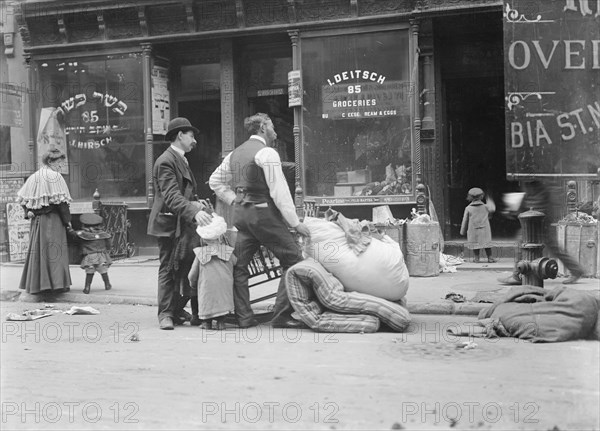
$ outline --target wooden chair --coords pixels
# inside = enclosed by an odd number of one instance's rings
[[[280,264],[276,257],[265,246],[261,246],[248,266],[250,274],[249,283],[250,288],[263,284],[272,280],[280,278],[282,275],[282,269]],[[249,302],[252,304],[270,299],[277,295],[277,291],[252,300]]]

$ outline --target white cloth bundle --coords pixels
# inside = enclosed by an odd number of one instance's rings
[[[209,225],[203,226],[198,226],[196,230],[197,234],[202,238],[206,240],[216,240],[227,231],[227,225],[225,219],[214,212],[212,215],[212,221]]]

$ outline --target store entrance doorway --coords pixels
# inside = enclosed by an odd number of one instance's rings
[[[517,184],[506,180],[504,129],[503,77],[470,77],[447,80],[445,84],[447,107],[449,152],[447,154],[450,182],[449,191],[451,231],[450,239],[460,239],[460,228],[465,207],[468,203],[466,199],[469,188],[479,187],[494,200],[498,210],[490,219],[494,240],[513,238],[519,227],[518,221],[504,217],[502,213],[503,206],[502,199],[503,194],[514,190]]]
[[[469,189],[476,187],[481,188],[495,200],[497,210],[490,221],[493,240],[513,239],[519,228],[518,220],[506,218],[502,214],[503,207],[502,198],[504,193],[514,191],[519,185],[506,179],[504,74],[503,51],[503,22],[501,13],[495,12],[462,14],[442,19],[436,19],[434,23],[436,52],[440,70],[443,118],[444,172],[447,186],[444,184],[444,235],[447,240],[464,240],[460,233],[462,219],[467,202],[466,197]]]
[[[221,161],[221,105],[219,100],[203,100],[201,101],[187,101],[178,103],[178,115],[187,118],[193,126],[199,129],[199,134],[196,135],[197,146],[191,151],[187,155],[190,166],[198,185],[198,194],[201,199],[205,199],[210,198],[211,202],[215,205],[215,197],[208,184],[209,177],[219,165]]]

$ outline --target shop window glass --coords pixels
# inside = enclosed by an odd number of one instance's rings
[[[39,66],[42,84],[42,106],[37,121],[45,124],[47,113],[55,111],[58,124],[65,132],[68,160],[68,170],[65,174],[73,199],[90,200],[97,188],[103,199],[116,197],[123,198],[145,196],[145,153],[141,57],[138,53],[89,59],[77,57],[51,61],[40,61]]]
[[[303,135],[306,194],[310,196],[344,197],[357,196],[397,196],[396,201],[408,201],[414,190],[412,162],[411,94],[409,58],[409,36],[406,30],[391,31],[322,37],[309,37],[302,40],[302,54],[304,95],[303,118]]]

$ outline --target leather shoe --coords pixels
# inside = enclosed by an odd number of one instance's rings
[[[250,320],[243,322],[238,321],[238,327],[241,328],[247,328],[254,327],[259,325],[259,322],[254,318],[250,319]]]
[[[509,275],[511,276],[499,278],[497,279],[501,284],[510,285],[521,285],[522,283],[521,279],[517,276],[513,275]]]
[[[292,318],[286,320],[271,321],[271,326],[274,328],[285,328],[304,329],[308,329],[308,326],[301,321],[296,320]]]
[[[163,317],[159,322],[159,326],[161,330],[173,330],[174,328],[174,326],[172,318],[167,316],[168,317]]]
[[[191,321],[192,317],[192,315],[188,312],[185,310],[183,309],[179,311],[178,316],[178,317],[183,319],[186,321]]]

